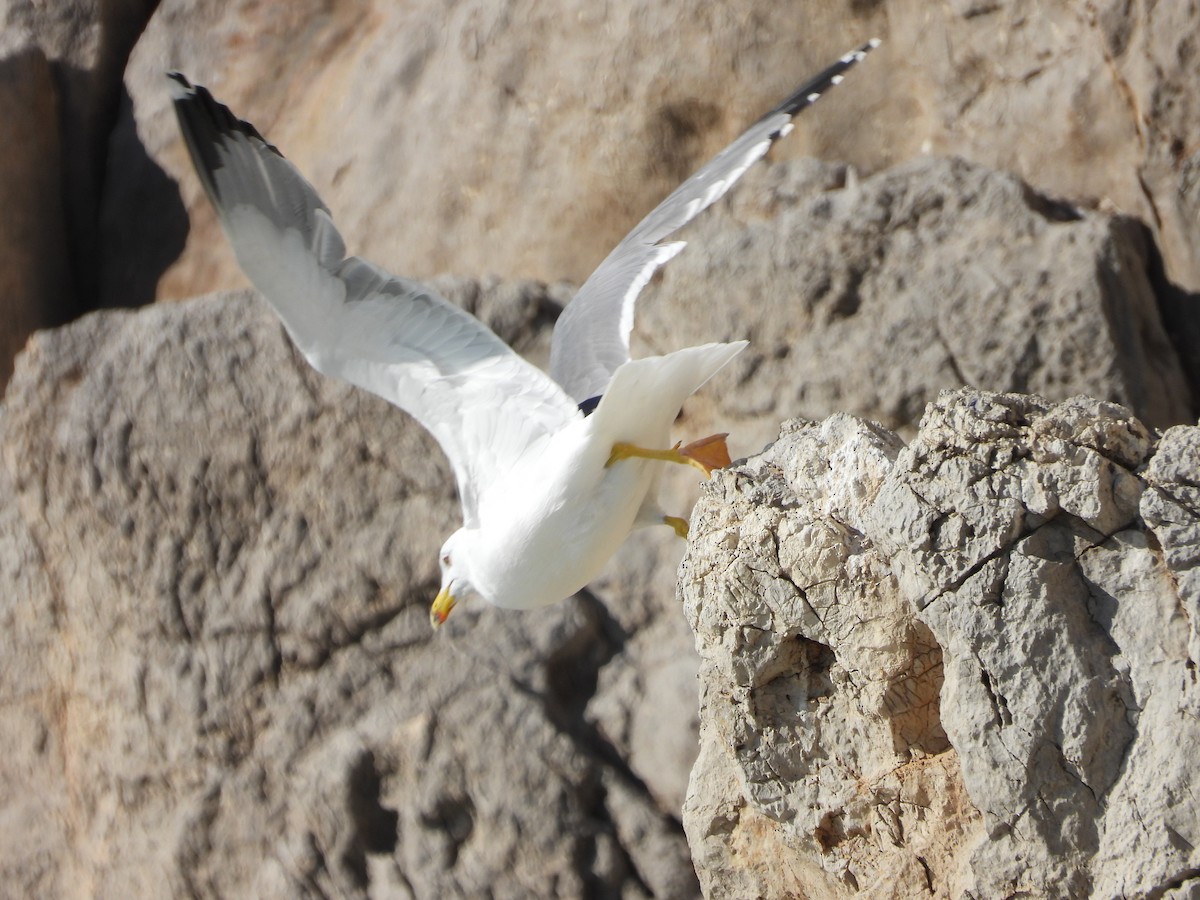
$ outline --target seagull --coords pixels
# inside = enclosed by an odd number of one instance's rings
[[[411,415],[433,435],[451,462],[464,520],[440,550],[441,588],[429,612],[433,627],[441,626],[456,604],[476,595],[501,608],[530,609],[565,599],[593,581],[633,528],[665,524],[686,538],[687,521],[661,512],[654,494],[663,462],[693,466],[705,474],[730,462],[723,433],[684,445],[670,443],[670,430],[685,400],[746,346],[746,341],[707,344],[634,360],[628,346],[636,299],[655,271],[684,248],[683,241],[664,241],[721,197],[774,142],[792,130],[792,118],[833,86],[879,42],[873,40],[842,57],[770,111],[667,197],[614,248],[565,308],[553,332],[549,375],[522,358],[481,322],[418,281],[399,277],[360,257],[349,256],[329,210],[304,176],[253,127],[179,72],[168,73],[173,103],[195,170],[244,273],[276,311],[292,341],[316,370],[377,394]]]

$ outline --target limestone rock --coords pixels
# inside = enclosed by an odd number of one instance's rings
[[[639,303],[635,356],[720,338],[749,337],[750,347],[687,405],[680,429],[693,435],[728,429],[735,456],[753,452],[772,438],[778,421],[798,412],[821,417],[841,408],[908,432],[938,390],[967,383],[998,389],[1033,389],[1060,399],[1081,391],[1129,403],[1157,424],[1187,420],[1191,392],[1156,310],[1143,231],[1129,220],[1055,206],[1012,177],[958,160],[923,160],[859,181],[845,167],[807,161],[783,162],[749,175],[729,202],[694,224],[686,235],[691,243],[662,273]],[[635,749],[643,723],[662,717],[661,708],[628,705],[640,690],[662,697],[694,690],[681,660],[694,658],[668,608],[659,624],[633,638],[607,665],[589,715],[666,798],[681,799],[681,783],[670,786],[668,759],[690,763],[691,756],[660,727],[655,743]],[[630,621],[629,606],[654,608],[672,587],[674,574],[670,547],[632,541],[599,590],[625,602],[614,614],[631,633],[649,621],[645,615]],[[675,483],[666,489],[668,508],[686,509],[694,494]]]
[[[645,351],[661,349],[664,334],[680,347],[722,336],[749,338],[750,346],[704,397],[719,398],[719,417],[751,453],[773,438],[775,423],[792,416],[819,418],[843,410],[906,432],[940,389],[968,385],[991,390],[1033,392],[1061,400],[1079,392],[1123,403],[1158,427],[1190,421],[1192,401],[1186,376],[1163,326],[1155,296],[1146,235],[1136,222],[1051,202],[1009,175],[956,159],[922,159],[862,180],[844,166],[799,160],[751,171],[720,213],[697,221],[686,235],[691,245],[670,263],[639,305],[639,333]]]
[[[255,874],[263,892],[291,893],[301,870],[322,886],[421,884],[433,891],[465,890],[493,876],[498,860],[467,855],[460,871],[453,838],[482,807],[475,794],[500,790],[488,769],[451,761],[467,773],[454,783],[442,822],[391,800],[421,794],[416,780],[391,761],[408,751],[367,724],[372,716],[436,717],[445,694],[423,692],[400,706],[374,679],[438,670],[438,661],[389,661],[425,646],[424,618],[436,547],[456,516],[448,471],[426,436],[387,406],[315,375],[283,341],[281,329],[262,307],[211,300],[168,310],[94,318],[36,341],[6,402],[5,445],[19,517],[10,520],[20,590],[12,601],[13,634],[30,634],[4,683],[14,696],[43,696],[47,680],[73,687],[79,677],[101,696],[66,721],[117,733],[127,781],[139,783],[167,763],[126,733],[114,710],[138,709],[140,653],[161,630],[181,645],[166,668],[153,653],[143,667],[155,678],[154,728],[170,737],[164,758],[187,775],[174,806],[164,798],[177,787],[150,786],[144,804],[131,810],[114,801],[107,739],[67,735],[84,758],[59,750],[53,718],[17,706],[19,747],[4,778],[45,787],[12,814],[30,824],[8,865],[15,884],[57,884],[77,876],[121,887],[159,876],[224,891],[228,872],[242,876],[270,838],[303,864]],[[693,756],[695,656],[670,600],[679,544],[666,534],[640,536],[590,591],[573,601],[576,619],[557,609],[539,628],[485,617],[492,663],[544,698],[545,733],[564,739],[585,759],[577,779],[547,800],[591,836],[530,851],[547,871],[572,871],[567,881],[676,896],[690,884],[676,817]],[[700,435],[730,423],[744,445],[765,429],[798,379],[810,377],[801,353],[790,370],[769,351],[750,372],[734,372],[690,403],[680,430]],[[437,285],[536,362],[545,362],[550,324],[570,288],[444,277]],[[1135,265],[1126,291],[1083,290],[1079,318],[1098,342],[1127,322],[1125,353],[1093,382],[1116,392],[1171,370],[1170,350],[1156,355],[1154,308],[1139,307]],[[932,163],[864,182],[866,197],[927,193],[949,171],[994,201],[999,216],[1030,207],[1018,182],[962,164]],[[842,168],[788,163],[766,178],[768,202],[789,183],[813,192],[794,207],[811,211],[832,197],[858,202]],[[685,271],[641,306],[649,336],[673,314],[685,341],[697,316]],[[312,706],[315,732],[352,730],[363,741],[311,748],[276,721],[276,703]],[[236,819],[218,800],[249,790],[227,771],[247,753],[269,809]],[[1135,249],[1100,216],[1078,222],[1098,233],[1069,273]],[[1079,384],[1061,358],[1013,361],[1014,377]],[[275,817],[281,793],[333,804],[318,824],[304,832],[294,812]],[[779,250],[765,227],[731,273],[731,284],[757,289],[748,269]],[[696,480],[676,473],[665,478],[667,508],[687,512]],[[41,847],[71,847],[81,828],[95,835],[92,856],[71,851],[70,875]],[[82,621],[83,635],[103,634],[122,654],[110,669],[74,629]],[[940,769],[889,787],[931,795],[950,776]],[[367,685],[346,709],[311,699],[361,681]],[[165,828],[196,844],[155,850],[143,835]],[[80,771],[82,800],[62,797],[61,761]],[[331,797],[377,783],[381,800],[337,805]],[[969,229],[970,215],[960,209],[933,228],[934,238]],[[195,757],[209,758],[214,733],[234,746],[197,776]],[[104,616],[129,616],[132,602],[159,618],[118,627]],[[375,836],[394,813],[400,830],[395,854]],[[482,699],[460,718],[492,734]],[[406,863],[436,843],[440,861],[418,871]],[[762,321],[784,323],[795,310],[765,302]],[[755,220],[734,203],[723,214],[735,224]],[[749,317],[727,324],[717,303],[712,328],[750,325]],[[254,697],[249,713],[227,698],[239,690]],[[300,756],[336,760],[310,769],[289,761]],[[283,677],[291,669],[314,673],[301,687]],[[468,694],[478,686],[451,678],[445,688]],[[201,803],[194,791],[198,780],[217,792]],[[914,378],[915,390],[934,391],[936,378]],[[1055,232],[1031,212],[1031,233]],[[36,599],[62,595],[67,625],[53,603]],[[110,681],[130,668],[134,689]],[[1018,254],[1004,262],[1018,273],[1028,260]],[[843,401],[859,389],[849,368]],[[189,648],[197,640],[207,655],[202,667]],[[903,346],[887,367],[909,366]],[[767,325],[752,336],[775,348]],[[79,648],[69,666],[60,658],[66,645]],[[351,859],[341,874],[322,860]],[[798,266],[821,266],[819,249]],[[347,672],[329,664],[358,659]],[[474,621],[455,613],[456,629]],[[281,758],[286,772],[267,771]]]
[[[1039,191],[1080,204],[1118,210],[1143,221],[1153,230],[1171,280],[1194,292],[1200,289],[1200,230],[1182,188],[1200,136],[1197,97],[1191,88],[1200,72],[1200,62],[1190,46],[1198,11],[1188,4],[1156,4],[1152,9],[1114,1],[1028,5],[1017,0],[955,0],[935,10],[919,0],[906,0],[886,10],[893,51],[887,98],[899,118],[883,132],[909,155],[916,151],[956,155],[1021,176]]]
[[[1162,250],[1167,278],[1192,292],[1200,289],[1194,179],[1198,141],[1197,58],[1189,46],[1198,13],[1190,4],[968,2],[931,5],[921,0],[787,4],[750,0],[728,10],[703,3],[558,4],[552,9],[472,0],[449,9],[433,0],[396,4],[293,2],[283,11],[252,1],[163,0],[134,53],[127,79],[139,132],[152,158],[178,178],[187,172],[167,111],[161,72],[175,66],[213,87],[275,138],[322,189],[356,249],[419,277],[447,270],[578,282],[647,209],[696,165],[818,67],[873,34],[885,43],[830,104],[818,105],[778,152],[781,159],[810,155],[845,160],[870,173],[927,154],[959,156],[1018,175],[1048,195],[1122,211],[1146,223]],[[213,225],[194,187],[184,184],[185,199],[197,232],[163,284],[161,296],[178,297],[241,282],[212,237]],[[116,161],[110,204],[137,204],[124,226],[146,235],[162,199],[137,194],[134,165]],[[120,242],[130,253],[145,245],[130,238]]]
[[[580,282],[621,235],[683,176],[812,70],[871,33],[886,42],[830,102],[817,105],[773,155],[782,160],[811,154],[845,160],[868,174],[928,154],[952,155],[1017,174],[1040,192],[1083,208],[1118,211],[1143,223],[1149,236],[1141,252],[1159,302],[1170,307],[1169,336],[1183,349],[1192,382],[1200,382],[1195,291],[1200,288],[1197,169],[1196,55],[1189,50],[1198,12],[1188,4],[1064,3],[1035,8],[1013,1],[930,5],[924,2],[784,4],[755,0],[729,12],[703,3],[556,6],[552,11],[472,0],[447,11],[442,3],[295,2],[282,9],[253,1],[180,0],[49,4],[7,0],[0,7],[6,34],[25,36],[52,61],[60,94],[69,244],[66,267],[77,274],[82,305],[123,305],[244,285],[191,173],[170,113],[162,72],[180,66],[265,129],[314,181],[333,208],[352,248],[398,271],[421,277],[448,271]],[[136,37],[138,43],[124,73],[129,99],[121,98],[122,65]],[[821,416],[832,410],[786,410]]]
[[[646,782],[662,810],[676,812],[683,808],[689,775],[697,753],[698,722],[696,680],[699,659],[693,649],[690,631],[676,609],[668,608],[624,641],[619,652],[602,667],[595,696],[590,700],[585,714],[603,736],[628,759],[631,770]]]
[[[1146,896],[1194,887],[1198,864],[1197,727],[1196,622],[1197,470],[1200,430],[1188,425],[1156,437],[1122,407],[1081,397],[1055,403],[1028,396],[946,391],[930,408],[908,447],[880,428],[841,414],[821,423],[791,423],[768,451],[718,475],[698,505],[679,587],[701,652],[701,749],[685,808],[685,824],[704,891],[710,896],[1012,896]]]
[[[0,423],[0,572],[9,588],[0,597],[0,623],[11,640],[0,659],[1,786],[10,837],[0,855],[0,878],[16,893],[33,896],[551,896],[688,897],[697,887],[681,829],[583,716],[600,666],[618,650],[604,607],[587,595],[527,616],[467,605],[436,635],[429,630],[426,607],[436,586],[436,549],[458,515],[449,469],[425,432],[385,402],[315,374],[292,348],[266,305],[244,294],[95,316],[34,338],[10,385]],[[461,285],[450,292],[511,339],[540,333],[537,321],[548,302],[539,288],[505,285]]]

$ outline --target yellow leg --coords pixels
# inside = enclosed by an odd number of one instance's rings
[[[686,540],[689,533],[689,525],[686,519],[679,517],[664,515],[663,522],[674,530],[679,538]]]
[[[624,442],[614,443],[606,468],[624,459],[637,458],[651,459],[694,466],[710,478],[712,470],[728,465],[730,461],[725,441],[726,434],[720,434],[701,439],[682,447],[680,443],[667,450],[659,450],[644,448]]]

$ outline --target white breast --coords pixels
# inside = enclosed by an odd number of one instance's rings
[[[653,462],[629,459],[606,469],[613,442],[605,435],[596,435],[590,417],[573,423],[524,460],[480,505],[480,531],[485,551],[473,560],[477,585],[493,604],[508,608],[525,609],[556,602],[578,591],[599,574],[630,531],[638,511],[653,481]]]

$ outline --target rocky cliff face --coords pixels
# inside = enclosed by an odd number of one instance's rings
[[[640,540],[593,591],[533,615],[464,607],[435,640],[426,621],[437,544],[454,520],[451,482],[428,438],[386,404],[314,375],[289,346],[273,316],[254,298],[221,295],[136,313],[108,313],[38,337],[20,361],[0,423],[0,567],[9,590],[1,599],[5,746],[0,782],[15,829],[0,861],[4,882],[29,895],[197,894],[202,896],[415,895],[694,896],[699,882],[710,896],[1084,896],[1189,896],[1196,869],[1197,630],[1200,438],[1191,425],[1153,433],[1115,404],[962,391],[942,394],[907,447],[895,434],[847,415],[789,426],[768,450],[718,475],[698,504],[679,588],[701,661],[700,748],[683,812],[690,852],[677,818],[693,753],[694,667],[678,608],[642,599],[666,567]],[[550,297],[539,286],[445,282],[443,288],[532,355],[543,354]]]
[[[701,747],[685,807],[685,825],[706,894],[726,896],[1192,896],[1200,883],[1200,807],[1196,750],[1200,745],[1200,596],[1194,584],[1200,528],[1200,429],[1182,426],[1154,436],[1123,408],[1080,397],[1054,404],[1027,395],[946,392],[930,407],[908,446],[880,427],[843,415],[818,423],[790,422],[770,449],[718,475],[697,506],[693,539],[680,570],[680,592],[701,656]]]
[[[697,748],[696,639],[674,596],[681,546],[671,535],[641,534],[587,593],[533,617],[464,608],[436,641],[424,621],[438,545],[458,515],[448,472],[435,446],[397,411],[309,372],[260,303],[241,292],[85,319],[33,338],[0,409],[0,712],[1,878],[23,895],[352,896],[680,896],[764,892],[996,895],[1005,891],[1187,894],[1193,859],[1187,742],[1194,641],[1172,609],[1196,603],[1190,565],[1191,430],[1200,378],[1196,57],[1190,4],[901,2],[609,4],[291,2],[180,0],[45,4],[0,0],[0,105],[12,127],[0,161],[0,371],[31,328],[61,321],[70,309],[183,298],[244,283],[185,162],[161,74],[179,66],[259,124],[319,186],[354,251],[411,276],[450,272],[440,287],[538,362],[569,289],[658,198],[806,75],[872,33],[886,43],[721,204],[684,234],[691,244],[648,288],[638,309],[637,353],[747,336],[752,347],[686,408],[680,436],[730,429],[735,455],[757,457],[706,495],[684,582],[704,661],[703,744],[684,829],[680,817]],[[740,619],[710,619],[704,589],[732,572]],[[1048,396],[943,403],[916,425],[940,390],[962,387]],[[696,484],[677,473],[664,484],[667,509],[687,512]],[[759,458],[785,418],[857,415],[793,429]]]

